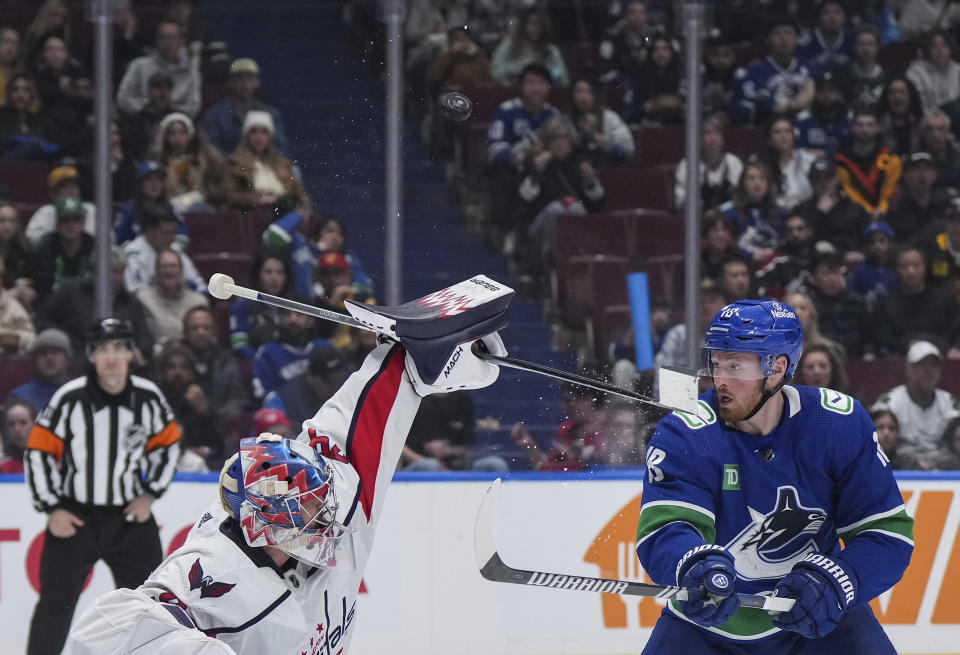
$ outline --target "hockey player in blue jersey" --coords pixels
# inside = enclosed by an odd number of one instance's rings
[[[637,552],[642,566],[656,583],[699,589],[686,601],[671,601],[663,611],[646,646],[644,654],[703,653],[822,655],[855,653],[896,654],[868,603],[900,580],[913,552],[912,523],[870,417],[857,400],[829,389],[789,385],[802,351],[804,333],[793,309],[773,301],[742,300],[723,307],[708,327],[703,352],[714,387],[700,396],[698,416],[676,411],[660,422],[646,452],[647,474],[638,529]],[[740,606],[734,592],[775,595],[796,599],[791,611],[776,615]]]

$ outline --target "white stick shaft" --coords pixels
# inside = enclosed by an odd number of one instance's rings
[[[256,302],[260,302],[291,310],[297,311],[311,316],[362,329],[369,330],[369,328],[350,316],[291,300],[258,291],[232,283],[224,282],[222,285],[223,289],[233,295],[239,296]]]

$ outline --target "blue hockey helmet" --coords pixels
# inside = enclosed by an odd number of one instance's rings
[[[332,557],[337,540],[346,530],[338,523],[333,469],[317,451],[305,443],[266,433],[258,437],[241,440],[239,451],[225,463],[220,476],[221,503],[226,511],[238,522],[245,541],[252,546],[273,546],[300,560],[313,565],[326,564]]]
[[[776,358],[782,355],[789,359],[784,380],[792,378],[800,358],[803,346],[803,329],[795,311],[787,305],[776,301],[740,300],[726,306],[715,315],[707,331],[703,348],[708,356],[711,351],[754,353],[760,356],[763,377],[773,375]]]

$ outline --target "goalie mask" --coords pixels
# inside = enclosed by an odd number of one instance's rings
[[[298,560],[314,566],[348,564],[352,559],[341,547],[351,540],[343,539],[350,531],[336,521],[337,503],[334,487],[334,471],[319,453],[305,443],[266,433],[258,437],[241,440],[239,452],[226,461],[220,476],[221,501],[225,509],[239,524],[246,542],[253,547],[273,546]]]

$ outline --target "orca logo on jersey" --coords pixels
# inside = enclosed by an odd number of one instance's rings
[[[823,509],[806,507],[801,504],[797,490],[792,486],[780,486],[777,491],[777,499],[773,509],[765,515],[748,506],[752,522],[724,547],[734,557],[736,569],[740,577],[747,580],[779,578],[788,573],[796,562],[808,554],[819,552],[814,538],[825,522],[827,514]]]
[[[215,582],[212,577],[204,573],[198,557],[190,570],[188,576],[191,591],[200,589],[200,598],[215,597],[219,597],[224,595],[237,585],[234,583]]]

